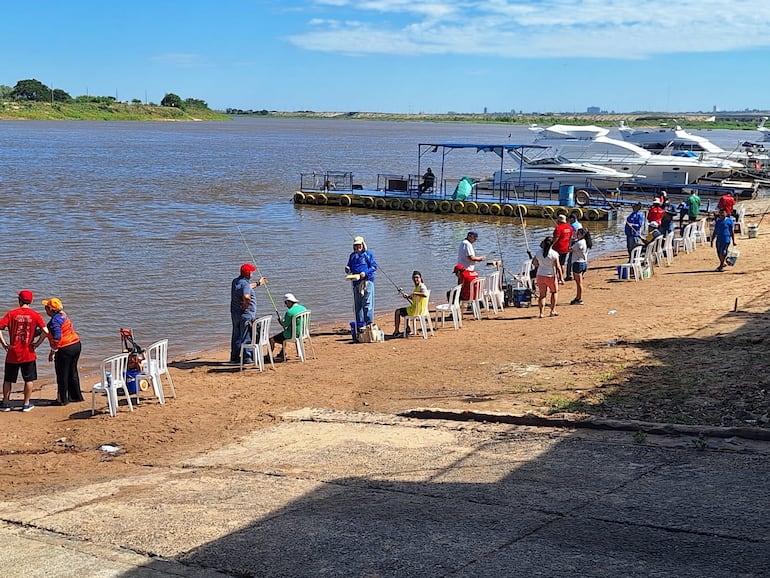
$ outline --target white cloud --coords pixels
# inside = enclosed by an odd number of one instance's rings
[[[446,54],[498,56],[517,58],[549,58],[582,57],[638,59],[654,55],[690,52],[716,52],[767,47],[770,43],[766,25],[770,20],[770,4],[744,0],[679,0],[670,3],[657,0],[552,0],[533,1],[495,0],[448,0],[441,2],[414,0],[318,0],[315,5],[323,8],[325,20],[308,20],[306,30],[289,36],[289,41],[306,50],[351,54],[385,54],[408,55]]]

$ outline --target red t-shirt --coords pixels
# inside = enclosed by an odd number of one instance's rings
[[[654,221],[660,224],[665,214],[665,210],[659,206],[653,206],[648,210],[647,218],[648,222]]]
[[[560,223],[554,228],[552,249],[561,255],[569,252],[570,246],[570,241],[574,231],[571,225],[567,223]]]
[[[0,331],[7,328],[10,336],[9,347],[6,357],[6,362],[19,364],[37,360],[32,346],[35,340],[36,328],[45,329],[46,325],[41,315],[28,307],[19,307],[8,312],[0,321]]]
[[[721,196],[718,202],[718,209],[724,208],[726,212],[727,216],[731,216],[732,214],[735,203],[735,199],[731,194],[726,194]]]

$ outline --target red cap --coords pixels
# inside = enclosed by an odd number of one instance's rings
[[[252,273],[256,271],[257,267],[254,265],[250,263],[245,263],[241,266],[240,271],[241,275],[247,275]]]
[[[18,293],[18,297],[21,302],[26,304],[30,304],[33,302],[34,298],[33,292],[25,289]]]
[[[456,264],[453,271],[456,273],[457,272],[464,271],[465,269],[465,267],[461,264]]]

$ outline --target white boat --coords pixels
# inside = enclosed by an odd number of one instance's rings
[[[722,148],[705,137],[693,134],[677,125],[673,128],[665,127],[645,127],[633,128],[626,125],[621,120],[618,130],[624,140],[647,150],[655,154],[662,154],[675,155],[681,153],[693,153],[701,159],[726,159],[744,164],[755,159],[753,154],[737,143],[735,150],[729,151]]]
[[[596,126],[554,125],[546,128],[534,126],[529,129],[538,133],[534,143],[539,144],[548,144],[556,148],[562,156],[574,161],[604,166],[621,172],[631,177],[644,177],[648,182],[683,184],[691,184],[706,176],[728,176],[732,170],[743,168],[740,163],[725,159],[684,155],[654,154],[650,151],[629,142],[609,137],[609,129]]]
[[[494,187],[517,186],[557,189],[563,185],[577,188],[596,187],[603,189],[615,189],[623,182],[634,180],[628,174],[609,167],[571,159],[561,156],[552,146],[539,146],[515,145],[504,149],[513,161],[513,165],[494,172],[491,180]]]

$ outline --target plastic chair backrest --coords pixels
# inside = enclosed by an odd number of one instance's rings
[[[270,336],[269,333],[272,316],[270,315],[266,315],[256,319],[253,324],[252,329],[252,345],[260,346],[265,345],[269,345],[269,340]]]
[[[102,384],[105,385],[109,382],[113,388],[117,386],[125,386],[129,353],[121,353],[104,359],[102,363]],[[106,378],[108,373],[111,375],[109,380]]]
[[[640,245],[633,248],[630,256],[629,263],[642,262],[642,251],[644,247]]]
[[[450,290],[449,298],[448,300],[449,304],[455,307],[460,308],[460,298],[462,287],[461,283]]]
[[[291,339],[305,339],[309,337],[310,318],[311,312],[310,310],[305,310],[294,317],[292,321],[292,332]]]
[[[470,290],[469,294],[470,300],[477,300],[481,299],[484,293],[486,284],[486,278],[480,277],[473,280],[470,285]]]

